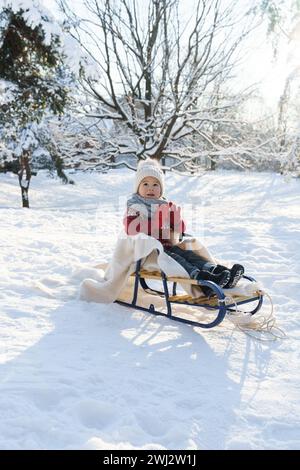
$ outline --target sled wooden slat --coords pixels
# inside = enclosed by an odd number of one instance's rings
[[[142,270],[139,272],[139,276],[144,279],[146,279],[161,280],[162,278],[161,274],[159,272],[155,271],[151,272],[151,271]],[[198,285],[198,281],[190,278],[167,276],[167,280],[171,282],[183,283],[187,283],[191,285]],[[135,273],[133,273],[132,276],[135,276]]]
[[[202,304],[208,305],[212,307],[218,307],[218,298],[216,297],[208,298],[203,296],[194,298],[187,294],[185,295],[180,295],[170,296],[169,299],[170,302],[183,303],[187,303],[193,305],[204,305]],[[252,299],[259,296],[259,292],[255,292],[248,296],[244,295],[231,295],[230,298],[234,301],[230,303],[236,302],[238,304]]]

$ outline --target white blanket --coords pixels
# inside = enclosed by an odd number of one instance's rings
[[[172,258],[165,253],[163,247],[159,241],[142,233],[132,236],[128,236],[122,231],[119,236],[112,258],[105,272],[103,277],[97,271],[92,278],[86,279],[81,283],[80,290],[80,298],[84,300],[102,303],[110,303],[116,300],[126,284],[129,277],[136,269],[136,263],[139,259],[143,260],[142,264],[143,268],[152,271],[160,269],[168,276],[175,276],[189,278],[189,276],[185,269]],[[216,262],[208,251],[197,239],[191,238],[179,244],[182,249],[191,249],[209,261]],[[202,295],[201,289],[196,286],[190,286],[184,283],[182,287],[188,294],[194,297],[198,297]]]

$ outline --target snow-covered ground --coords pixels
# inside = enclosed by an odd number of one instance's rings
[[[300,181],[273,174],[225,172],[208,173],[200,178],[167,176],[168,197],[177,202],[199,205],[201,218],[187,228],[204,241],[215,255],[226,260],[243,262],[248,272],[261,281],[272,296],[278,325],[289,335],[286,339],[267,343],[257,341],[236,330],[228,319],[212,330],[197,329],[118,306],[87,303],[78,300],[78,280],[74,274],[82,265],[92,266],[109,259],[119,230],[122,209],[118,200],[130,192],[134,173],[118,170],[102,175],[75,174],[76,186],[65,186],[41,173],[33,179],[30,194],[31,210],[20,208],[21,199],[16,176],[0,174],[0,259],[1,263],[0,286],[0,449],[128,449],[133,448],[162,449],[300,449],[300,380],[299,376],[300,300]]]

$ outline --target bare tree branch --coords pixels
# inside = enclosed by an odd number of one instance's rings
[[[127,128],[130,149],[135,146],[133,153],[138,156],[147,155],[159,159],[174,146],[186,145],[188,136],[202,137],[207,145],[208,141],[200,131],[205,127],[226,125],[231,121],[230,110],[238,105],[236,99],[231,103],[223,99],[215,106],[209,98],[216,82],[220,89],[226,85],[227,76],[234,73],[235,58],[243,40],[253,29],[253,16],[239,12],[238,0],[227,3],[216,0],[195,0],[195,9],[186,16],[183,0],[145,0],[141,2],[134,0],[82,0],[88,11],[84,18],[79,18],[73,13],[70,0],[58,0],[68,21],[71,34],[76,38],[98,67],[99,78],[90,77],[88,71],[83,69],[81,80],[84,90],[89,92],[97,109],[88,114],[124,126],[124,131],[115,137],[124,143]]]

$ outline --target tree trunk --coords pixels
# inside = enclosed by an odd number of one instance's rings
[[[216,169],[217,164],[215,159],[211,158],[210,159],[210,169],[211,171],[215,171]]]
[[[164,154],[161,159],[161,164],[164,168],[166,165],[166,157]],[[164,169],[162,170],[165,175],[166,171],[166,170]]]
[[[279,101],[278,120],[278,124],[279,146],[279,153],[285,150],[286,141],[287,123],[287,119],[289,106],[290,94],[290,90],[291,74],[286,78],[284,89]]]
[[[27,154],[20,157],[20,170],[18,173],[19,180],[19,184],[21,189],[22,203],[22,207],[29,208],[29,199],[28,194],[31,177],[31,170],[29,160],[29,154],[28,156]]]
[[[74,181],[68,178],[68,177],[64,171],[64,163],[53,143],[50,143],[48,150],[51,156],[52,161],[55,167],[58,177],[62,180],[64,184],[74,184]]]

